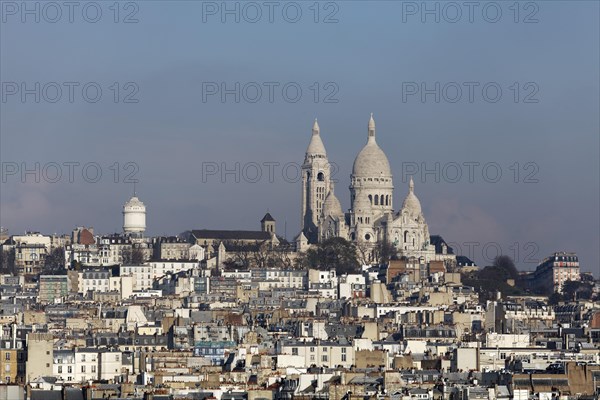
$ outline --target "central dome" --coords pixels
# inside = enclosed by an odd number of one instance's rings
[[[372,114],[369,123],[369,133],[367,143],[361,150],[354,161],[352,173],[354,176],[367,177],[389,177],[392,175],[388,159],[382,149],[380,148],[375,139],[375,125]]]

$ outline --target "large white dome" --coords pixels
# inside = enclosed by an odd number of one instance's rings
[[[356,176],[365,177],[387,177],[391,176],[391,169],[386,155],[376,142],[374,137],[369,137],[367,143],[358,154],[354,162],[353,167],[352,174]]]
[[[383,151],[376,142],[375,135],[375,124],[372,114],[368,126],[368,139],[366,144],[358,154],[353,165],[352,175],[360,177],[369,177],[373,178],[378,177],[391,177],[391,170],[388,159]]]

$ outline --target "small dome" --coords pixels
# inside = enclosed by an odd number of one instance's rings
[[[330,189],[325,199],[323,206],[322,212],[323,216],[330,216],[335,217],[344,215],[339,199],[335,195],[333,182],[330,182]]]
[[[371,118],[368,125],[368,139],[366,145],[361,150],[354,161],[352,173],[354,176],[367,177],[391,177],[391,170],[388,159],[382,149],[380,148],[375,139],[375,123],[371,114]]]
[[[411,177],[409,185],[409,192],[404,201],[402,206],[402,210],[407,210],[411,215],[416,216],[420,215],[422,212],[420,201],[414,193],[414,183],[412,177]]]
[[[321,155],[326,156],[326,151],[324,145],[320,136],[320,129],[316,118],[312,130],[312,136],[308,147],[306,153],[313,155]]]
[[[125,203],[124,207],[145,207],[144,203],[136,196],[133,196],[130,200]]]

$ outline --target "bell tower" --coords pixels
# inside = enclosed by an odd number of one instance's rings
[[[324,202],[328,192],[330,177],[330,166],[327,157],[326,151],[320,135],[320,129],[317,120],[315,119],[310,142],[306,152],[304,162],[302,166],[302,230],[309,243],[318,243],[318,227]]]

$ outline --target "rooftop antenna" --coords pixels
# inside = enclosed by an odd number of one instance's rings
[[[136,197],[136,182],[134,179],[133,184],[133,196]]]

